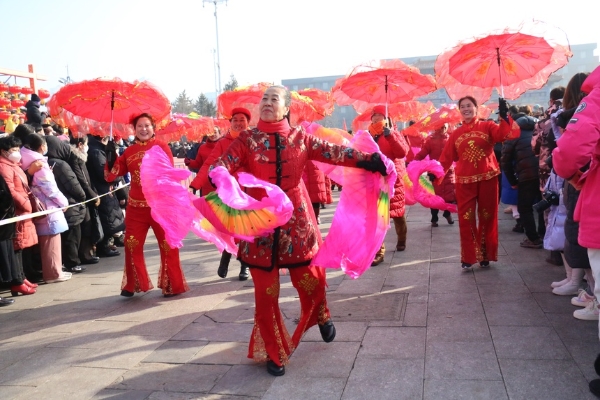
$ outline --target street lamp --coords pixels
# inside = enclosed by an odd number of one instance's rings
[[[68,64],[66,67],[67,71],[67,75],[66,78],[59,78],[58,82],[64,85],[71,83],[72,81],[69,75],[69,73]]]
[[[214,12],[216,32],[216,55],[217,59],[216,63],[218,80],[217,95],[221,93],[221,80],[220,65],[219,42],[218,20],[217,17],[217,4],[223,3],[227,4],[227,0],[203,0],[203,7],[205,3],[210,3],[214,4]]]

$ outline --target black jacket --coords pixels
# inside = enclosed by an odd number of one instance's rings
[[[26,113],[27,123],[34,126],[40,126],[43,124],[43,120],[46,118],[46,114],[40,112],[38,105],[33,102],[34,101],[29,100],[26,104]]]
[[[539,179],[539,162],[537,157],[534,153],[531,144],[533,133],[537,119],[523,114],[518,114],[512,117],[521,129],[520,138],[505,141],[502,148],[501,166],[511,186],[516,186],[520,180],[522,182],[532,180]]]
[[[5,219],[11,218],[15,216],[15,207],[13,197],[4,179],[0,174],[0,220]],[[0,228],[0,241],[10,240],[14,237],[16,222],[11,224],[1,225]]]
[[[92,185],[97,190],[98,194],[103,194],[108,193],[113,185],[116,186],[122,178],[119,178],[111,183],[107,182],[104,177],[104,170],[106,162],[106,158],[105,145],[95,136],[88,135],[89,139],[88,144],[89,148],[88,152],[88,156],[86,164]],[[119,200],[116,195],[112,193],[101,198],[101,202],[98,209],[105,237],[107,237],[117,232],[124,230],[124,216],[119,204]]]
[[[86,195],[71,167],[68,162],[71,156],[71,147],[67,142],[59,140],[57,141],[47,141],[48,147],[48,162],[51,167],[55,177],[58,188],[65,196],[70,204],[76,204],[86,200]],[[83,222],[86,214],[86,209],[85,205],[78,205],[67,209],[65,213],[65,217],[69,226],[76,226]]]

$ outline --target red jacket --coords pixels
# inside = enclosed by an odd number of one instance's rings
[[[302,175],[309,159],[326,163],[354,167],[358,161],[370,159],[370,155],[326,142],[306,133],[303,128],[297,127],[278,133],[267,133],[255,129],[243,132],[229,147],[224,154],[215,162],[214,166],[223,166],[231,173],[243,168],[255,177],[277,185],[285,192],[293,204],[294,208],[293,214],[289,221],[277,229],[270,236],[257,238],[252,242],[241,241],[238,256],[245,265],[269,270],[275,267],[286,268],[308,265],[318,250],[321,242],[321,236],[306,188],[302,180]],[[264,190],[259,188],[248,188],[247,193],[258,200],[264,196]]]
[[[378,145],[380,150],[385,156],[394,161],[397,174],[397,179],[394,185],[394,195],[390,201],[390,217],[393,218],[404,216],[405,210],[405,199],[403,178],[406,174],[405,164],[404,159],[407,155],[409,151],[409,145],[402,134],[392,129],[390,136],[378,135],[373,137]]]
[[[213,151],[216,147],[218,143],[225,139],[225,136],[215,141],[207,141],[199,147],[197,155],[195,160],[191,160],[187,166],[192,169],[199,170],[194,179],[189,185],[195,189],[200,190],[202,196],[203,196],[215,190],[208,180],[207,168],[203,174],[201,169],[210,156]]]
[[[312,203],[328,203],[327,186],[325,176],[323,172],[318,169],[312,161],[308,161],[305,170],[305,174],[303,174],[303,178],[309,194],[310,199]]]
[[[580,103],[572,118],[567,125],[566,130],[557,142],[558,147],[552,153],[554,168],[558,175],[566,179],[571,179],[580,169],[590,162],[589,170],[577,181],[583,185],[575,210],[574,219],[579,222],[579,228],[578,241],[580,245],[587,248],[600,249],[600,236],[597,231],[600,224],[600,203],[597,198],[600,191],[600,67],[597,67],[586,79],[583,84],[581,90],[589,94]]]
[[[113,182],[117,177],[125,175],[129,172],[131,175],[131,179],[128,203],[128,207],[150,207],[147,203],[142,189],[140,177],[140,168],[145,152],[154,146],[160,146],[165,153],[169,156],[172,165],[174,165],[171,151],[167,144],[152,139],[146,142],[138,142],[126,148],[122,155],[118,157],[110,172],[108,169],[108,164],[105,164],[105,169],[104,173],[106,182]]]
[[[15,215],[18,216],[32,213],[31,203],[23,182],[27,183],[27,177],[19,165],[0,155],[0,173],[6,182],[12,196],[15,206]],[[15,250],[19,250],[30,247],[38,243],[38,238],[35,226],[31,219],[17,222],[15,236],[13,240],[13,246]]]
[[[451,133],[439,160],[445,171],[449,170],[453,162],[456,162],[456,181],[460,183],[472,183],[491,179],[500,174],[500,169],[493,151],[494,143],[520,137],[520,127],[509,117],[509,123],[502,119],[499,125],[493,121],[487,121],[475,119],[470,123],[464,123]]]

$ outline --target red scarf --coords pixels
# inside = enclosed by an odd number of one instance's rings
[[[288,133],[291,129],[288,120],[285,118],[279,121],[271,123],[263,121],[262,119],[258,122],[257,126],[258,130],[263,132],[270,133]]]

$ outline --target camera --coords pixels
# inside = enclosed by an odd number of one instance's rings
[[[533,205],[533,209],[538,212],[542,212],[549,208],[553,205],[559,205],[559,193],[550,190],[546,190],[542,195],[542,200],[537,203]]]

